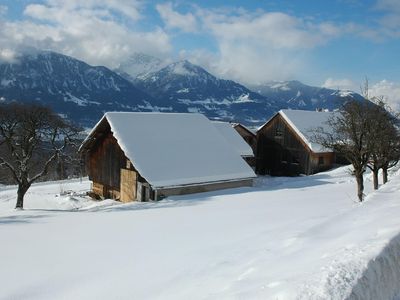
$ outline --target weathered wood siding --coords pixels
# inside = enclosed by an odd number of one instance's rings
[[[311,172],[312,173],[314,173],[327,170],[331,168],[332,168],[333,164],[336,163],[336,157],[335,153],[328,152],[326,153],[315,153],[311,152],[310,160],[311,168],[310,166]]]
[[[285,120],[278,114],[272,119],[262,128],[257,132],[256,172],[260,174],[284,175],[312,174],[324,170],[331,168],[334,161],[334,153],[323,153],[321,154],[313,153],[305,143]]]
[[[120,194],[120,201],[123,202],[128,202],[136,200],[137,178],[137,174],[135,171],[128,169],[121,169]]]
[[[108,124],[109,123],[103,125],[101,129],[96,134],[96,138],[92,143],[86,154],[86,158],[87,172],[89,176],[89,179],[93,181],[92,191],[96,196],[120,200],[121,182],[121,169],[126,168],[128,160],[118,144],[112,133]]]

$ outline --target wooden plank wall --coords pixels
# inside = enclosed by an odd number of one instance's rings
[[[120,194],[120,201],[123,202],[128,202],[136,200],[137,174],[135,171],[127,169],[121,169]]]
[[[308,174],[310,173],[310,167],[309,163],[310,157],[310,151],[301,139],[279,114],[278,114],[265,126],[257,133],[257,166],[256,171],[260,174],[283,175],[298,175],[299,173]]]
[[[89,177],[97,186],[103,185],[103,194],[99,196],[107,197],[119,198],[121,169],[125,167],[127,159],[118,144],[116,139],[113,136],[111,132],[108,132],[103,135],[91,148],[88,155],[88,171]]]
[[[265,126],[258,131],[257,135],[256,172],[260,174],[283,175],[296,175],[301,173],[309,175],[321,171],[326,170],[331,168],[335,161],[335,153],[313,153],[305,143],[284,119],[278,114]],[[323,163],[320,163],[320,156],[323,160]]]

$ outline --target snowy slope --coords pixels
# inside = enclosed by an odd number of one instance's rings
[[[166,61],[160,59],[143,53],[134,53],[125,61],[119,64],[119,66],[114,71],[130,80],[134,80],[140,76],[144,76],[150,73],[155,72],[159,70],[167,65]]]
[[[400,174],[393,176],[391,181],[378,192],[367,190],[368,196],[363,204],[356,203],[354,179],[349,176],[347,167],[307,177],[287,178],[259,177],[257,187],[236,189],[171,198],[155,203],[118,204],[113,201],[94,202],[78,195],[54,197],[61,189],[81,191],[89,189],[89,181],[40,184],[34,185],[27,195],[25,211],[13,211],[15,187],[0,187],[0,280],[1,284],[0,299],[243,299],[343,299],[350,295],[357,299],[391,299],[400,292],[399,264],[400,202],[398,198],[400,187]],[[371,187],[369,178],[365,185]]]
[[[185,60],[172,63],[157,71],[138,77],[135,82],[137,86],[158,100],[165,106],[172,105],[177,112],[199,112],[205,114],[207,117],[218,120],[241,122],[245,124],[260,124],[268,117],[278,110],[275,102],[252,91],[240,84],[230,80],[223,80],[211,74],[201,67]]]
[[[252,90],[276,102],[280,109],[290,109],[313,110],[320,109],[318,108],[333,110],[339,108],[344,103],[349,100],[361,100],[363,99],[361,95],[352,91],[328,89],[327,88],[317,87],[307,85],[295,80],[290,81],[272,81],[264,84],[247,86]]]
[[[52,51],[37,51],[19,56],[17,61],[12,63],[0,62],[0,97],[8,102],[15,100],[22,102],[37,102],[51,107],[56,111],[85,126],[91,126],[103,115],[104,111],[122,110],[127,111],[140,111],[171,110],[170,106],[162,108],[157,106],[157,101],[147,94],[135,87],[132,83],[106,67],[98,66],[91,66],[82,61]]]

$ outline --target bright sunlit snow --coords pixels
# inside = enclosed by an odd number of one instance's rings
[[[95,202],[83,195],[90,187],[90,182],[75,180],[34,185],[28,192],[24,211],[14,211],[16,187],[0,186],[0,299],[297,299],[344,299],[352,293],[360,299],[392,299],[400,290],[400,242],[398,236],[400,232],[400,173],[393,174],[389,183],[372,193],[370,177],[366,176],[367,197],[363,204],[356,201],[354,180],[346,166],[332,171],[307,177],[282,178],[258,177],[255,187],[234,189],[194,195],[170,197],[159,202],[121,204],[111,200]]]

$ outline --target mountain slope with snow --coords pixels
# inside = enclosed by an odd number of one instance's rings
[[[0,186],[0,278],[1,286],[0,299],[70,299],[74,298],[95,299],[103,298],[134,299],[347,299],[391,299],[400,296],[400,222],[398,216],[400,212],[400,173],[392,174],[389,183],[375,192],[371,190],[371,177],[366,177],[366,201],[361,203],[356,202],[354,178],[350,176],[348,166],[311,176],[287,178],[260,177],[254,188],[242,188],[199,194],[171,197],[157,202],[122,204],[109,200],[95,202],[83,195],[90,186],[89,181],[74,181],[35,184],[28,192],[25,211],[13,211],[16,187]]]
[[[145,54],[137,53],[113,71],[103,66],[91,66],[74,58],[53,52],[36,50],[19,56],[15,63],[0,62],[0,101],[9,101],[36,102],[51,106],[59,113],[85,126],[93,126],[106,111],[151,111],[174,112],[201,112],[211,119],[238,122],[252,126],[257,126],[262,124],[281,108],[313,110],[317,108],[336,109],[349,99],[361,99],[360,95],[346,91],[337,91],[307,86],[296,81],[284,82],[275,82],[260,86],[248,88],[231,80],[223,80],[211,74],[204,69],[187,61],[180,61],[169,64],[165,61]]]
[[[363,99],[361,95],[351,91],[336,90],[318,87],[309,86],[295,80],[293,81],[275,81],[266,83],[262,85],[258,85],[250,86],[249,88],[264,96],[274,100],[281,109],[298,109],[307,110],[326,109],[333,110],[339,108],[344,103],[349,100],[355,100],[359,101]]]
[[[119,65],[114,71],[122,76],[127,78],[128,80],[135,81],[137,77],[144,76],[150,73],[155,72],[161,69],[167,65],[167,62],[153,56],[148,55],[143,53],[135,53],[130,56],[127,60],[119,64]]]
[[[93,125],[102,115],[104,111],[126,110],[149,111],[154,109],[149,103],[156,106],[156,102],[152,97],[138,89],[129,81],[123,78],[107,68],[101,66],[95,67],[73,58],[53,52],[45,51],[39,51],[31,54],[21,55],[15,63],[0,63],[0,97],[6,101],[39,102],[52,107],[59,113],[63,114],[72,119],[86,125]]]
[[[256,93],[233,81],[220,79],[211,74],[201,67],[184,60],[170,64],[161,70],[141,76],[137,78],[137,86],[153,96],[166,106],[174,104],[177,111],[184,112],[198,112],[206,114],[209,118],[231,121],[239,121],[246,124],[259,123],[267,117],[270,117],[278,108],[273,101]]]

